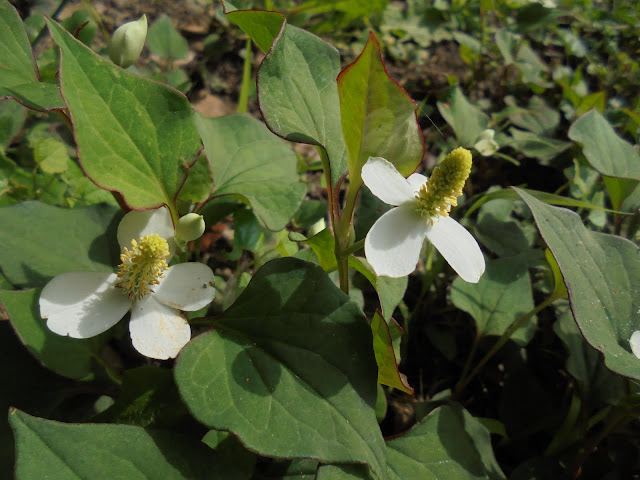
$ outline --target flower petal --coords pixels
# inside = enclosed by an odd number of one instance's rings
[[[133,345],[136,350],[147,357],[158,359],[175,358],[184,345],[190,340],[191,334],[190,326],[184,318],[176,309],[166,306],[159,302],[152,296],[149,296],[135,304],[132,310],[129,328]]]
[[[374,195],[384,202],[388,204],[396,206],[415,201],[414,194],[414,190],[411,185],[397,170],[393,164],[381,157],[370,157],[362,169],[361,175],[364,182]]]
[[[631,336],[629,341],[631,348],[632,351],[635,356],[640,359],[640,331],[634,331]]]
[[[414,192],[414,194],[418,192],[422,186],[427,183],[428,177],[418,173],[414,173],[406,179],[409,183]]]
[[[483,255],[478,244],[471,234],[461,225],[457,221],[450,217],[442,217],[437,220],[433,226],[429,226],[426,235],[429,240],[438,250],[450,265],[458,274],[462,279],[470,283],[477,283],[484,272],[485,268],[485,263]]]
[[[400,277],[408,275],[416,268],[422,244],[424,240],[427,227],[426,223],[412,207],[405,206],[392,209],[380,217],[372,227],[365,238],[365,254],[367,259],[379,276]]]
[[[157,209],[140,211],[132,211],[127,213],[121,221],[118,227],[117,237],[121,249],[130,247],[132,239],[138,239],[146,235],[153,234],[157,234],[166,240],[169,245],[170,252],[175,252],[175,242],[174,238],[175,232],[171,216],[167,208],[162,207]]]
[[[45,286],[40,296],[39,303],[41,316],[46,319],[48,328],[56,334],[78,338],[89,338],[97,335],[107,330],[117,323],[126,313],[131,306],[131,302],[115,284],[117,278],[116,274],[97,272],[66,272],[55,277]]]
[[[209,304],[215,296],[215,289],[213,285],[214,277],[212,270],[206,264],[194,262],[195,263],[184,263],[171,266],[165,273],[165,278],[161,279],[159,285],[155,287],[154,298],[160,302],[170,307],[181,310],[188,311],[195,311],[200,309]]]

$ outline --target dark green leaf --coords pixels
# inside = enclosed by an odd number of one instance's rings
[[[4,275],[15,287],[42,287],[55,275],[72,270],[103,271],[111,272],[118,262],[119,248],[115,233],[117,225],[119,209],[111,205],[100,204],[71,210],[55,207],[39,202],[27,202],[0,209],[0,224],[12,227],[0,229],[0,243],[3,247],[0,251],[0,264]]]
[[[326,463],[367,463],[379,478],[386,478],[384,446],[375,416],[376,388],[376,369],[371,347],[371,333],[363,314],[347,295],[340,291],[319,267],[296,259],[286,258],[271,261],[260,269],[237,300],[216,323],[217,329],[194,339],[181,351],[175,371],[178,387],[189,409],[198,420],[209,427],[234,433],[247,448],[266,456],[296,458],[313,458]]]

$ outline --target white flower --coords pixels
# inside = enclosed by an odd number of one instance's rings
[[[48,328],[56,334],[78,338],[89,338],[104,332],[114,325],[131,309],[130,333],[133,345],[140,353],[148,357],[159,359],[174,358],[191,337],[190,326],[178,310],[196,311],[210,303],[214,297],[213,273],[209,267],[201,263],[183,263],[168,267],[166,263],[175,249],[174,230],[170,214],[164,207],[156,210],[128,212],[118,226],[118,241],[123,251],[118,273],[86,272],[68,272],[55,276],[43,289],[39,302],[41,316],[46,319]]]
[[[640,359],[640,330],[638,330],[633,332],[631,336],[629,341],[631,349],[633,353],[636,357]]]
[[[378,276],[401,277],[410,274],[416,267],[424,238],[428,238],[457,273],[467,282],[477,283],[485,269],[484,257],[476,241],[466,229],[448,215],[451,207],[457,205],[456,197],[462,194],[462,188],[471,168],[471,153],[467,150],[458,147],[434,170],[431,179],[419,174],[413,174],[405,179],[390,162],[380,157],[370,157],[362,169],[362,179],[373,194],[386,203],[395,206],[379,218],[367,234],[365,241],[365,255]]]

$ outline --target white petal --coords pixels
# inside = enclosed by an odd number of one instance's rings
[[[165,278],[161,279],[159,284],[154,289],[155,293],[153,295],[155,299],[170,307],[185,311],[195,311],[200,309],[209,304],[215,296],[214,277],[212,270],[206,265],[202,263],[195,262],[193,263],[184,263],[171,266],[165,273]]]
[[[483,255],[478,244],[471,234],[461,225],[455,220],[450,217],[440,217],[433,226],[429,226],[426,236],[463,280],[472,283],[477,283],[484,272],[485,268],[485,263]]]
[[[190,326],[177,310],[159,303],[153,296],[149,296],[133,305],[129,329],[133,345],[136,350],[147,357],[158,359],[175,358],[184,345],[190,340],[191,334]]]
[[[633,353],[636,357],[640,359],[640,331],[634,331],[631,336],[629,342]]]
[[[41,316],[46,319],[48,328],[56,334],[78,338],[89,338],[97,335],[107,330],[117,323],[129,309],[132,302],[114,285],[117,279],[116,274],[97,272],[66,272],[55,277],[45,286],[40,296],[39,302]]]
[[[157,234],[168,241],[171,253],[175,251],[175,244],[174,237],[175,231],[170,214],[167,208],[163,207],[157,209],[140,211],[132,211],[127,213],[121,221],[118,227],[117,237],[121,250],[125,247],[130,247],[132,239],[138,239],[146,235]]]
[[[419,191],[422,186],[423,185],[427,183],[428,177],[425,176],[418,173],[415,173],[411,175],[406,179],[409,183],[414,192],[415,193]]]
[[[370,157],[362,169],[361,175],[364,182],[374,195],[384,202],[388,204],[396,206],[415,201],[414,194],[414,190],[411,185],[397,170],[393,164],[381,157]]]
[[[425,222],[413,208],[408,206],[393,208],[380,217],[372,227],[365,238],[365,254],[367,259],[379,276],[400,277],[408,275],[416,268],[427,227]]]

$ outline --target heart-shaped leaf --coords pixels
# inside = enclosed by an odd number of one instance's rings
[[[214,180],[213,196],[238,195],[244,197],[269,229],[276,231],[283,229],[289,221],[300,204],[306,192],[306,187],[300,180],[296,170],[296,156],[286,143],[276,137],[258,120],[242,115],[232,115],[223,117],[206,119],[196,115],[196,125],[202,137]]]
[[[52,37],[61,50],[61,66],[60,70],[61,90],[70,112],[79,159],[86,174],[102,188],[120,193],[129,207],[136,209],[150,209],[166,204],[173,210],[176,197],[187,175],[188,168],[197,160],[197,154],[201,148],[200,138],[194,124],[191,107],[186,97],[171,87],[133,75],[94,53],[53,21],[47,20]]]
[[[559,265],[569,296],[574,317],[582,334],[589,344],[604,354],[605,365],[614,372],[640,381],[640,360],[631,352],[629,341],[632,333],[640,328],[640,249],[630,241],[614,235],[592,232],[585,228],[579,215],[567,209],[546,205],[520,189],[514,188],[531,209],[541,234]]]
[[[65,105],[59,91],[58,85],[40,81],[39,73],[24,25],[16,9],[7,0],[1,0],[0,5],[0,51],[3,52],[0,62],[0,101],[9,98],[14,98],[26,107],[37,110],[64,109]]]
[[[258,271],[242,294],[216,323],[217,329],[194,339],[181,351],[175,371],[178,387],[188,408],[198,420],[213,429],[231,431],[249,449],[266,456],[293,458],[313,458],[325,463],[367,463],[378,478],[386,478],[384,445],[375,416],[376,390],[376,368],[371,346],[371,332],[361,309],[337,288],[320,267],[292,258],[270,261]]]
[[[390,78],[385,68],[379,44],[372,32],[363,51],[357,59],[339,74],[338,83],[342,128],[348,153],[349,175],[351,187],[358,188],[362,181],[360,175],[361,169],[370,156],[382,157],[393,163],[398,171],[406,177],[416,169],[422,159],[424,148],[422,133],[417,120],[416,111],[418,107],[403,88]]]
[[[267,56],[262,63],[257,75],[258,101],[267,126],[276,134],[290,141],[318,145],[324,148],[329,159],[331,184],[335,186],[347,169],[347,154],[341,126],[340,103],[336,78],[340,72],[340,54],[334,47],[312,34],[285,23],[280,36],[276,38]]]

